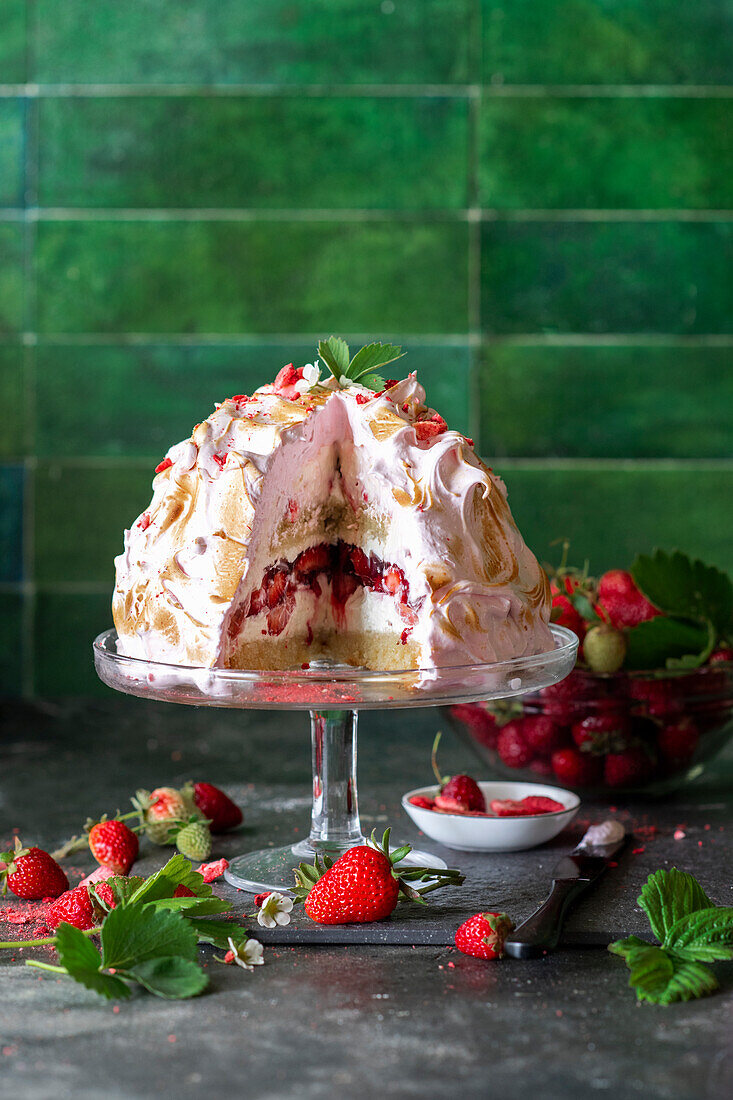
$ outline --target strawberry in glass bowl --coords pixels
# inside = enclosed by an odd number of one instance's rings
[[[552,782],[588,795],[667,793],[701,774],[733,733],[733,584],[724,572],[678,552],[658,552],[637,557],[629,571],[614,568],[597,579],[563,564],[550,572],[553,595],[553,619],[575,631],[581,642],[576,668],[565,680],[516,701],[459,705],[448,709],[450,723],[497,777]]]

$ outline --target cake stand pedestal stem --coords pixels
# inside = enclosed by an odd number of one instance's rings
[[[356,739],[358,715],[354,710],[311,711],[312,762],[313,770],[313,799],[310,836],[303,848],[304,855],[312,855],[313,851],[337,856],[364,841],[359,820],[356,769]],[[296,845],[295,852],[299,854],[300,845]]]

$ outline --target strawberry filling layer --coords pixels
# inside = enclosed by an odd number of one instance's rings
[[[374,553],[367,554],[362,548],[340,541],[334,544],[322,542],[301,552],[293,562],[282,560],[270,566],[265,572],[260,585],[231,617],[228,630],[230,638],[234,639],[239,633],[245,620],[266,612],[267,633],[275,637],[284,630],[295,607],[296,592],[300,589],[309,589],[317,598],[323,595],[325,585],[330,585],[330,600],[335,622],[343,622],[347,600],[361,588],[389,595],[395,600],[399,614],[405,625],[400,641],[405,644],[417,620],[416,611],[410,603],[409,582],[400,566],[381,561]]]

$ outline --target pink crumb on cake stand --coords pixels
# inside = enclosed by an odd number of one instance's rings
[[[288,893],[293,883],[293,869],[303,860],[312,862],[316,855],[335,857],[365,841],[359,818],[356,765],[358,711],[441,706],[519,696],[561,681],[574,667],[579,639],[571,630],[551,624],[554,647],[547,652],[491,663],[379,672],[320,660],[304,668],[272,671],[193,667],[130,657],[117,653],[117,632],[108,629],[92,643],[96,670],[103,683],[123,693],[166,702],[237,709],[300,710],[310,711],[313,768],[311,828],[307,840],[245,853],[231,860],[224,877],[237,888],[256,893],[275,889]],[[420,866],[446,866],[436,855],[413,850],[405,861]]]

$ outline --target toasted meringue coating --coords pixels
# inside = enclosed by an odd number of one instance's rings
[[[252,396],[227,399],[183,441],[170,449],[153,482],[153,501],[125,534],[123,553],[117,558],[113,609],[119,651],[130,656],[200,667],[242,665],[235,650],[246,638],[260,646],[266,632],[259,617],[243,620],[241,614],[271,563],[292,559],[307,546],[342,539],[399,566],[408,579],[414,620],[409,630],[409,667],[452,666],[499,660],[547,651],[553,644],[549,628],[549,590],[546,577],[513,523],[503,483],[479,460],[465,436],[446,429],[426,437],[417,426],[433,413],[424,407],[425,393],[413,374],[378,395],[357,386],[340,389],[334,379],[312,392],[288,396],[266,384]],[[399,634],[403,627],[388,595],[358,590],[348,601],[337,631],[381,630]],[[317,599],[310,591],[299,594],[285,631],[268,642],[274,648],[297,636],[311,638]],[[272,667],[294,664],[279,657]]]

